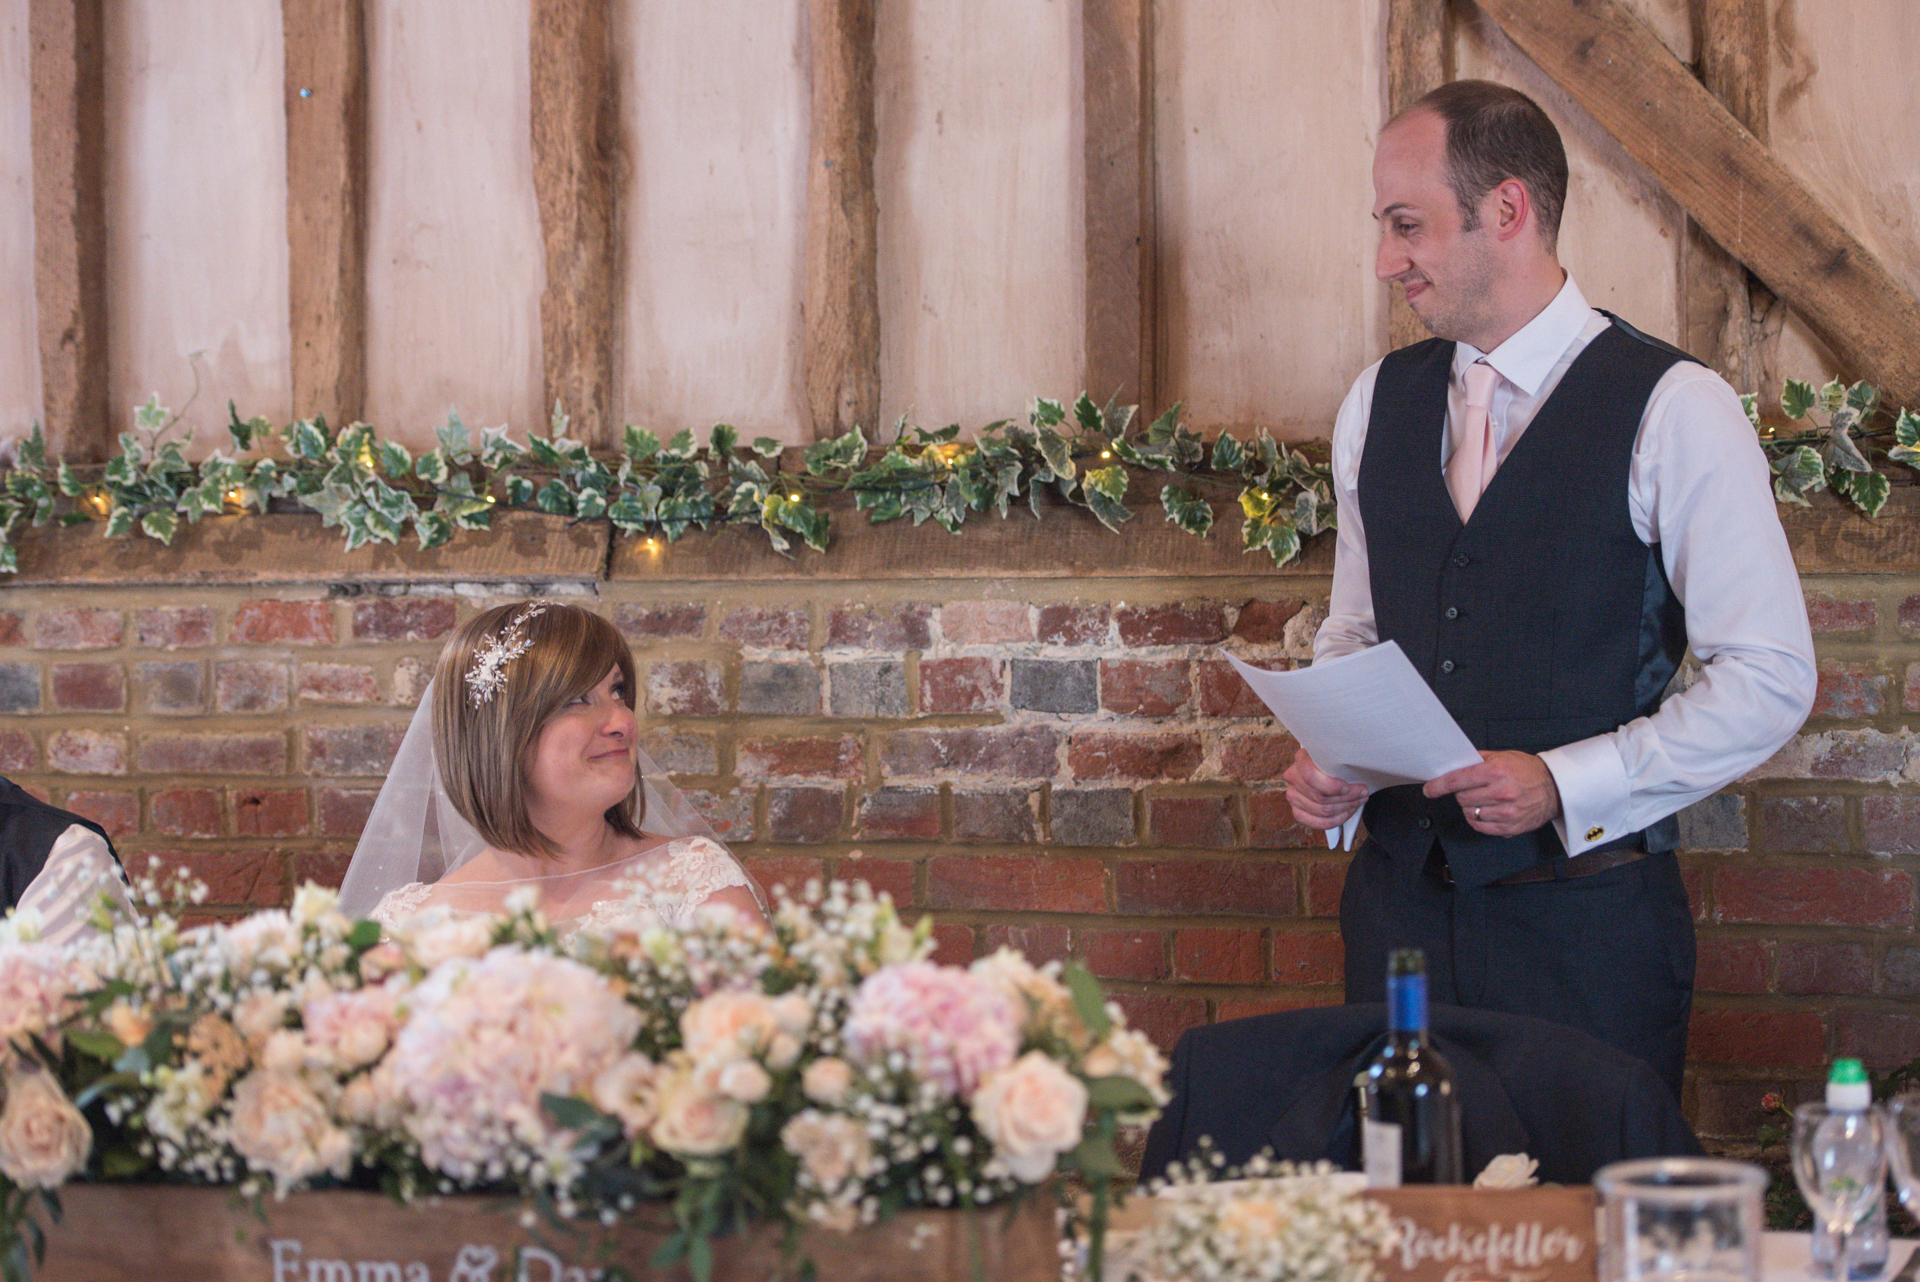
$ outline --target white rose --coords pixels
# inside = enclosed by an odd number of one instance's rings
[[[742,990],[726,990],[714,993],[690,1005],[683,1013],[680,1020],[684,1046],[689,1056],[697,1060],[707,1058],[716,1051],[755,1054],[763,1050],[781,1030],[773,1002],[760,993]]]
[[[994,1146],[996,1155],[1015,1178],[1030,1185],[1044,1180],[1053,1169],[1057,1156],[1080,1144],[1088,1102],[1087,1087],[1040,1051],[1029,1051],[1011,1065],[990,1075],[981,1085],[972,1102],[972,1115],[980,1130]]]
[[[832,1195],[849,1179],[862,1177],[871,1157],[871,1142],[864,1125],[852,1117],[807,1110],[792,1117],[781,1130],[781,1139],[786,1148],[797,1157],[822,1192]]]
[[[1473,1187],[1480,1189],[1516,1189],[1534,1186],[1538,1183],[1535,1173],[1539,1163],[1523,1152],[1519,1153],[1496,1155],[1474,1181]]]
[[[1148,1036],[1137,1030],[1122,1027],[1114,1029],[1107,1039],[1088,1053],[1083,1065],[1084,1073],[1090,1078],[1122,1076],[1138,1082],[1146,1088],[1157,1106],[1164,1106],[1171,1097],[1163,1084],[1169,1063]]]
[[[659,1073],[653,1061],[640,1052],[629,1052],[602,1071],[593,1082],[591,1097],[596,1108],[619,1119],[627,1136],[634,1139],[651,1126],[655,1117],[655,1089]]]
[[[425,970],[432,970],[444,962],[456,958],[478,959],[491,950],[496,921],[490,916],[469,914],[449,915],[425,924],[405,937],[404,941],[416,964]]]
[[[767,1071],[754,1061],[742,1059],[728,1062],[719,1071],[716,1084],[720,1093],[743,1103],[752,1104],[764,1099],[771,1089],[772,1081]]]
[[[89,1124],[49,1073],[34,1067],[15,1070],[7,1079],[4,1112],[0,1112],[0,1172],[21,1189],[54,1189],[82,1170],[90,1153],[93,1138]]]
[[[322,1171],[344,1177],[351,1160],[351,1141],[333,1122],[324,1104],[297,1075],[264,1069],[250,1074],[234,1086],[231,1116],[231,1143],[252,1168],[271,1174],[279,1193]]]
[[[304,883],[296,892],[291,907],[291,917],[294,922],[303,925],[314,925],[336,909],[338,897],[337,891],[326,889],[312,882]]]
[[[249,1050],[257,1056],[272,1035],[283,1028],[290,1001],[285,994],[263,990],[248,995],[236,1003],[231,1023],[245,1041]]]
[[[803,1048],[799,1039],[787,1033],[783,1032],[777,1034],[770,1040],[766,1052],[767,1061],[773,1068],[783,1070],[790,1068],[799,1058]]]
[[[854,1074],[851,1065],[845,1060],[835,1057],[826,1057],[813,1061],[802,1074],[801,1085],[807,1097],[817,1103],[828,1105],[837,1105],[842,1102],[851,1086]]]
[[[667,1074],[655,1099],[657,1114],[651,1133],[656,1146],[683,1157],[711,1157],[733,1149],[744,1135],[749,1115],[747,1107],[734,1099],[703,1089],[691,1064],[679,1063]]]
[[[811,1026],[813,1019],[813,1008],[804,996],[798,993],[788,993],[771,1001],[771,1011],[774,1019],[782,1031],[796,1038],[804,1036]]]

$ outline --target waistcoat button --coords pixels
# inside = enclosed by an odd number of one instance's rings
[[[1457,567],[1465,567],[1470,564],[1470,557],[1464,553],[1458,553],[1452,559],[1452,563]]]
[[[1448,660],[1441,663],[1440,668],[1443,673],[1450,673],[1455,670],[1455,662]]]
[[[1460,613],[1457,607],[1448,607],[1444,613],[1444,617],[1449,620],[1456,619]]]
[[[1418,827],[1424,830],[1431,828],[1432,824],[1431,818],[1426,816],[1421,816],[1417,821]]]

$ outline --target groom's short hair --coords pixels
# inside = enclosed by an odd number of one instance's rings
[[[528,809],[524,764],[546,721],[565,704],[591,691],[617,666],[625,680],[624,702],[633,709],[636,696],[636,671],[630,647],[611,622],[583,607],[547,602],[535,613],[528,602],[515,602],[489,609],[459,627],[443,649],[435,671],[432,717],[434,748],[448,797],[459,814],[495,849],[530,856],[557,855],[554,843],[533,824]],[[512,632],[527,646],[502,666],[503,680],[476,705],[468,680],[483,649],[511,641]],[[609,825],[624,835],[641,840],[646,795],[636,771],[635,788],[624,801],[604,812]]]
[[[1394,119],[1419,111],[1431,111],[1445,123],[1447,175],[1462,214],[1464,231],[1477,228],[1479,203],[1496,185],[1510,178],[1521,182],[1531,197],[1539,233],[1550,253],[1555,248],[1566,198],[1569,170],[1561,135],[1543,109],[1528,94],[1490,81],[1469,79],[1451,82],[1431,91]]]

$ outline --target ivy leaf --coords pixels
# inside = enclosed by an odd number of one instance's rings
[[[1118,390],[1101,411],[1108,434],[1117,439],[1125,435],[1137,413],[1138,405],[1117,405],[1119,395]]]
[[[1074,403],[1073,408],[1074,417],[1082,431],[1105,435],[1107,431],[1101,410],[1093,403],[1088,395],[1083,391]]]
[[[1827,482],[1825,466],[1819,453],[1810,445],[1803,445],[1777,459],[1773,464],[1775,496],[1778,500],[1803,506],[1809,505],[1806,495],[1825,487]]]
[[[1067,987],[1073,1001],[1075,1010],[1093,1043],[1103,1041],[1112,1029],[1113,1021],[1106,1011],[1104,995],[1097,980],[1083,962],[1076,960],[1069,962],[1059,976]]]
[[[83,493],[85,488],[64,458],[59,465],[57,475],[57,484],[60,492],[69,497],[77,497]]]
[[[1794,379],[1787,379],[1784,385],[1782,395],[1782,410],[1788,418],[1796,420],[1803,419],[1815,404],[1816,394],[1812,385],[1806,381]]]
[[[1171,442],[1175,437],[1178,425],[1179,415],[1183,402],[1176,402],[1160,415],[1148,428],[1147,439],[1157,444]]]
[[[1862,453],[1848,431],[1843,428],[1837,428],[1827,433],[1824,458],[1829,471],[1867,472],[1872,470],[1871,465]]]
[[[1036,443],[1047,469],[1055,479],[1070,480],[1076,475],[1076,467],[1072,455],[1069,441],[1049,427],[1042,426],[1037,432]]]
[[[1055,427],[1066,419],[1066,410],[1059,401],[1044,398],[1036,399],[1034,407],[1029,416],[1029,420],[1036,429],[1042,429]]]
[[[1130,1077],[1116,1075],[1092,1079],[1087,1083],[1089,1103],[1095,1109],[1126,1113],[1146,1112],[1155,1109],[1153,1097],[1145,1085]]]
[[[1762,427],[1757,406],[1758,398],[1756,394],[1746,393],[1739,396],[1744,411],[1751,425],[1758,431]]]
[[[436,430],[439,451],[452,463],[465,463],[472,457],[471,438],[468,429],[455,410],[450,407],[446,423]]]
[[[1131,513],[1124,504],[1128,481],[1124,466],[1115,465],[1087,472],[1083,482],[1083,491],[1088,507],[1106,528],[1117,531],[1120,525],[1131,518]]]
[[[542,511],[560,515],[572,515],[574,507],[573,495],[561,481],[555,479],[540,489],[533,501]]]
[[[640,463],[652,459],[660,453],[661,445],[658,436],[652,431],[627,424],[623,432],[623,454],[630,459]]]
[[[605,492],[597,488],[586,487],[581,489],[576,500],[575,515],[581,519],[597,519],[606,513],[607,507]]]
[[[178,529],[178,517],[171,511],[156,509],[145,514],[141,520],[141,529],[149,536],[159,541],[164,545],[170,545]]]
[[[637,533],[645,529],[649,522],[647,514],[636,495],[630,491],[620,495],[607,509],[607,517],[616,528],[629,533]]]
[[[292,424],[286,439],[289,452],[297,458],[310,461],[324,460],[328,451],[329,442],[324,432],[311,420],[300,420]]]
[[[1877,517],[1887,501],[1891,487],[1890,478],[1877,471],[1847,471],[1836,474],[1833,481],[1834,489],[1855,505],[1868,517]]]
[[[124,506],[116,506],[111,511],[105,524],[104,535],[111,538],[123,537],[130,533],[134,527],[136,519],[134,509]]]
[[[1909,409],[1902,409],[1896,421],[1895,430],[1896,439],[1900,445],[1910,447],[1920,446],[1920,415]]]
[[[442,497],[436,505],[436,511],[444,514],[458,529],[483,529],[489,527],[494,506],[485,495],[461,496],[447,495]]]
[[[739,435],[737,429],[727,424],[717,424],[710,430],[709,451],[716,460],[727,461],[738,446]]]
[[[1208,535],[1213,522],[1213,513],[1209,504],[1191,490],[1177,485],[1167,485],[1161,492],[1161,501],[1169,521],[1185,532],[1202,537]]]
[[[379,443],[376,453],[382,472],[391,479],[400,479],[409,475],[413,469],[413,461],[410,451],[400,442],[389,440],[384,440]]]
[[[17,551],[11,543],[0,542],[0,573],[17,573],[18,569],[17,558]]]
[[[1820,408],[1829,413],[1839,410],[1846,402],[1846,386],[1836,379],[1822,386],[1817,394]]]
[[[1878,404],[1880,397],[1880,389],[1861,380],[1848,387],[1846,394],[1846,405],[1860,412],[1863,417],[1871,413]]]
[[[839,436],[812,444],[803,451],[803,462],[808,474],[818,475],[833,469],[849,469],[863,461],[868,451],[868,443],[860,429],[855,428]]]
[[[1223,431],[1215,442],[1210,465],[1216,471],[1236,473],[1241,470],[1247,459],[1246,451],[1237,438]]]
[[[695,453],[696,447],[691,429],[683,429],[670,438],[663,448],[663,454],[669,458],[689,459]]]
[[[438,487],[446,484],[451,474],[449,451],[443,446],[420,456],[414,467],[414,474],[421,480],[431,485]]]
[[[157,393],[153,393],[146,402],[135,410],[135,425],[138,430],[150,433],[156,433],[164,429],[170,413],[169,409],[160,405]]]
[[[768,459],[776,458],[784,451],[784,445],[779,441],[773,438],[764,436],[755,439],[749,447],[752,453],[761,458]]]
[[[506,488],[509,503],[514,506],[526,506],[533,502],[535,487],[530,479],[516,474],[506,477]]]
[[[425,550],[447,543],[451,538],[454,527],[452,520],[442,511],[427,511],[419,514],[415,519],[414,528],[420,549]]]
[[[502,424],[493,428],[483,428],[481,433],[482,441],[481,458],[482,466],[490,471],[498,470],[511,461],[522,456],[526,450],[509,438],[507,425]]]

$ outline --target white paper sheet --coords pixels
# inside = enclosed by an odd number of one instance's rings
[[[1481,762],[1481,755],[1393,640],[1388,642],[1294,671],[1277,672],[1253,667],[1228,653],[1228,660],[1325,773],[1375,789],[1424,781]],[[1337,832],[1328,830],[1329,848],[1339,841],[1350,849],[1358,812]]]

